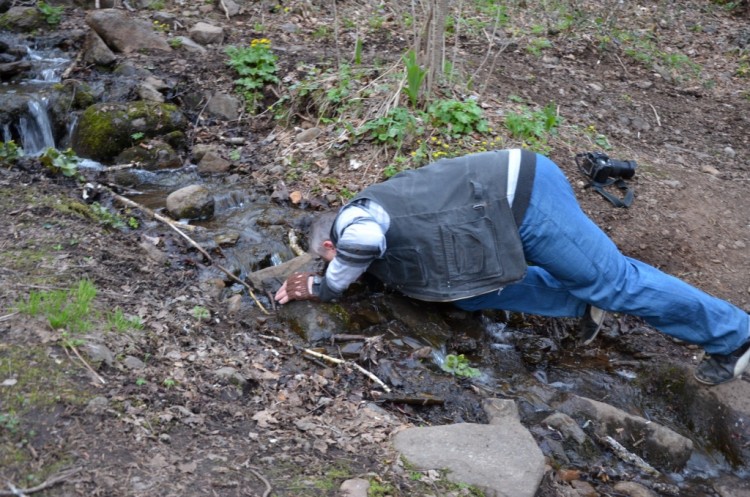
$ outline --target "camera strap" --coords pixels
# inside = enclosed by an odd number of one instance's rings
[[[616,207],[622,207],[626,208],[630,206],[634,199],[634,192],[631,186],[627,184],[622,178],[618,179],[609,179],[606,183],[601,183],[592,181],[584,188],[591,188],[601,195]],[[622,200],[604,189],[609,185],[613,185],[624,192]]]

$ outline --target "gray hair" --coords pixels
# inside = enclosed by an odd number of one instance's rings
[[[312,222],[309,240],[309,251],[317,255],[322,256],[326,253],[323,248],[323,243],[331,239],[330,232],[338,213],[334,211],[332,212],[326,212],[321,214]]]

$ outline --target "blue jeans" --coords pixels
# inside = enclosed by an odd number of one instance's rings
[[[571,187],[562,171],[548,158],[537,154],[537,169],[530,203],[519,231],[529,268],[524,279],[501,290],[457,301],[456,305],[465,310],[498,309],[554,317],[575,317],[583,315],[587,303],[605,310],[638,316],[660,331],[689,343],[701,345],[708,353],[726,354],[736,349],[747,340],[750,334],[750,318],[746,312],[727,302],[712,296],[676,278],[640,261],[624,256],[603,231],[585,215],[578,204]]]

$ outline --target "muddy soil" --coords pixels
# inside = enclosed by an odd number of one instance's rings
[[[483,421],[479,403],[486,393],[466,382],[418,367],[406,385],[419,394],[421,382],[450,402],[421,406],[377,402],[379,388],[355,370],[304,357],[296,347],[310,346],[276,317],[274,309],[262,313],[247,296],[241,309],[231,307],[200,275],[209,262],[170,228],[137,210],[114,204],[124,219],[137,219],[137,227],[113,229],[83,206],[78,182],[46,174],[38,164],[0,168],[0,454],[0,478],[20,488],[45,487],[34,495],[181,496],[223,495],[334,496],[343,480],[359,476],[369,479],[379,495],[451,495],[458,490],[418,481],[400,463],[387,442],[394,431],[411,424]],[[576,2],[615,27],[650,32],[662,54],[686,54],[702,68],[698,76],[686,65],[647,64],[589,33],[550,33],[553,46],[539,54],[526,50],[538,13],[514,5],[505,37],[513,40],[504,52],[477,72],[482,104],[496,129],[503,129],[502,118],[519,99],[541,107],[553,101],[565,120],[557,135],[548,140],[548,154],[566,171],[586,212],[627,253],[745,308],[750,308],[750,116],[750,93],[747,70],[748,18],[709,2],[693,1],[612,7],[612,2]],[[362,142],[341,153],[329,147],[324,163],[291,176],[278,168],[279,158],[292,151],[297,159],[321,160],[319,154],[294,142],[295,133],[316,123],[313,115],[284,129],[268,116],[244,116],[237,123],[195,120],[192,142],[222,144],[227,136],[246,136],[249,141],[231,172],[252,180],[263,194],[300,191],[309,202],[294,204],[280,194],[279,201],[293,208],[337,207],[344,195],[383,178],[387,156],[375,145]],[[318,2],[286,2],[280,7],[253,3],[229,22],[218,8],[204,17],[227,27],[229,45],[261,35],[272,39],[287,76],[300,64],[333,59],[337,46],[331,37],[320,37],[320,26],[332,24],[333,12]],[[633,206],[620,210],[586,187],[572,157],[578,152],[599,149],[595,134],[607,136],[613,157],[638,162]],[[82,340],[53,330],[46,321],[14,310],[32,294],[68,290],[86,278],[98,290]],[[221,48],[214,48],[214,56],[121,56],[192,88],[232,89],[234,76],[221,60]],[[395,62],[407,48],[397,10],[352,2],[340,2],[338,15],[369,26],[370,53]],[[648,354],[659,365],[694,366],[703,352],[666,338],[632,320],[622,321],[632,333],[625,354]],[[486,34],[458,37],[457,47],[468,71],[479,67],[487,52]],[[83,12],[70,8],[61,28],[85,28]],[[558,328],[553,320],[532,320],[541,335]],[[95,80],[96,72],[82,67],[73,77]],[[139,326],[117,326],[117,311]],[[520,142],[500,132],[503,146],[519,146]],[[366,166],[352,170],[349,159],[358,159]],[[182,10],[168,2],[166,9],[179,15]],[[363,19],[383,18],[377,27]],[[617,342],[604,340],[598,347],[612,347]],[[152,10],[133,13],[148,19]]]

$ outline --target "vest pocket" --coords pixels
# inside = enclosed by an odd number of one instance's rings
[[[368,271],[378,277],[382,276],[382,280],[394,286],[425,286],[427,283],[426,273],[421,255],[419,249],[411,247],[387,249],[384,258],[373,263]]]
[[[441,235],[449,280],[453,283],[469,280],[476,276],[487,277],[496,277],[502,275],[504,271],[499,257],[500,249],[496,242],[495,228],[491,220],[485,217],[457,224],[441,225]]]

